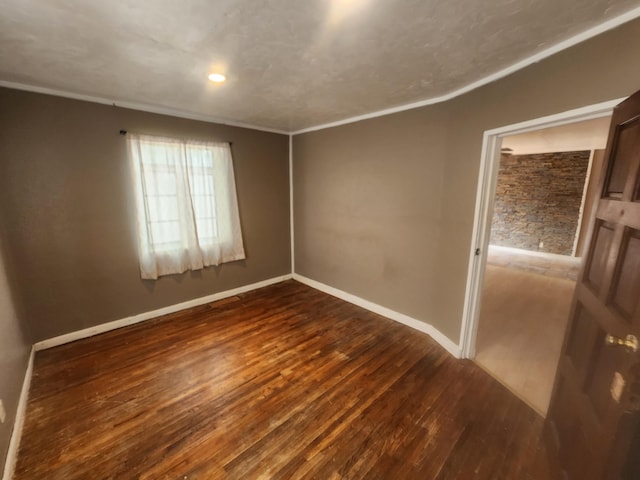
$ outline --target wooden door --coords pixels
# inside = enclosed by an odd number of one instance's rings
[[[640,353],[633,339],[640,339],[640,91],[616,107],[612,119],[605,156],[605,164],[594,214],[587,253],[577,284],[545,428],[546,438],[555,477],[571,480],[606,479],[638,480],[640,424]]]

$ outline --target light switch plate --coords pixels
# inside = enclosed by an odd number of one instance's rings
[[[6,419],[6,413],[2,399],[0,399],[0,423],[4,423]]]

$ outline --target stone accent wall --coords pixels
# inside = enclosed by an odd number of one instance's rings
[[[567,152],[527,155],[502,155],[499,170],[490,244],[565,255],[571,255],[578,224],[578,218],[590,155],[590,151]]]

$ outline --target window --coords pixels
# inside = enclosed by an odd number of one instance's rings
[[[127,138],[136,195],[139,252],[141,276],[146,279],[157,279],[158,276],[198,269],[208,266],[245,258],[239,219],[230,144],[191,141],[140,135],[128,134]]]

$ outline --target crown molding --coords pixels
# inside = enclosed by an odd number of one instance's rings
[[[211,123],[221,124],[236,127],[285,135],[289,135],[289,132],[281,130],[219,118],[212,116],[188,112],[172,108],[127,101],[83,94],[79,94],[67,91],[19,83],[0,80],[0,87],[2,87],[67,98],[140,111]]]
[[[0,80],[0,87],[9,88],[57,96],[141,111],[244,128],[273,133],[288,135],[297,135],[357,122],[430,105],[441,103],[455,98],[507,76],[560,52],[640,17],[640,6],[597,25],[507,67],[499,71],[444,95],[351,117],[336,121],[321,124],[293,131],[284,130],[249,124],[202,114],[198,114],[165,107],[83,94],[26,84]]]
[[[505,77],[551,56],[628,22],[640,17],[640,6],[569,38],[546,49],[484,78],[441,96],[377,111],[332,122],[306,128],[292,132],[291,135],[296,135],[343,125],[426,106],[444,102],[455,98]]]

